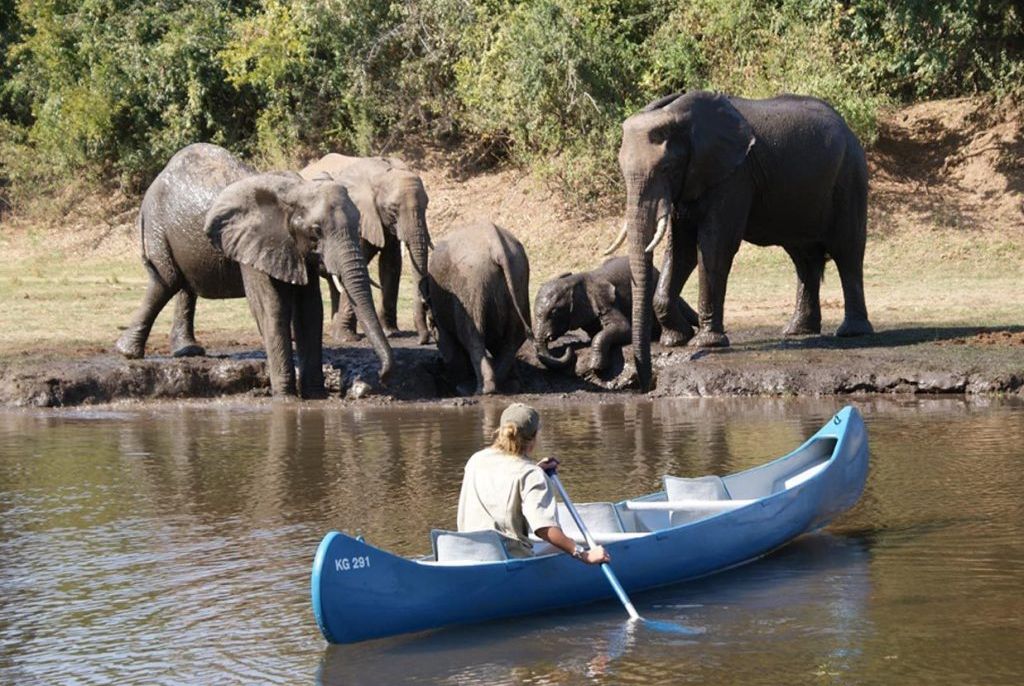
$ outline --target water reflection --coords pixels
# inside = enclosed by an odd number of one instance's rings
[[[1019,683],[1020,617],[1024,615],[1024,469],[1024,403],[1007,399],[856,399],[870,429],[871,471],[863,498],[824,535],[808,537],[755,564],[685,585],[639,594],[632,598],[644,616],[706,629],[706,634],[688,639],[623,630],[622,609],[611,601],[576,610],[325,650],[310,613],[308,579],[312,554],[321,536],[331,528],[363,533],[371,542],[403,555],[426,552],[430,527],[452,527],[464,460],[488,441],[507,398],[466,405],[342,407],[328,403],[205,403],[50,412],[0,412],[0,683],[387,683],[444,681],[448,683],[964,683]],[[725,474],[786,453],[811,434],[844,402],[839,399],[718,399],[594,402],[545,398],[533,400],[544,416],[538,453],[563,459],[562,479],[576,500],[614,500],[659,489],[662,475]]]

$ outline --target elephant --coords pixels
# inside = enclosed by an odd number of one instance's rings
[[[127,358],[143,358],[148,335],[158,313],[174,295],[178,296],[171,336],[172,355],[181,356],[206,354],[193,335],[196,298],[247,298],[265,347],[272,392],[276,395],[294,395],[297,389],[292,354],[292,335],[297,347],[300,396],[313,397],[323,394],[322,349],[323,308],[318,277],[321,262],[355,300],[357,312],[380,361],[379,377],[385,381],[393,364],[392,350],[374,313],[369,278],[359,246],[357,227],[360,218],[343,185],[333,182],[309,182],[294,173],[257,173],[226,150],[211,144],[193,144],[177,152],[148,188],[136,222],[142,241],[142,258],[149,275],[148,289],[132,320],[115,346]]]
[[[529,262],[522,244],[510,233],[488,221],[478,220],[456,227],[431,253],[428,262],[428,277],[430,304],[429,314],[435,329],[437,344],[445,364],[460,391],[465,392],[461,381],[475,375],[474,393],[494,394],[513,369],[517,351],[528,337],[532,337],[529,304]]]
[[[344,185],[360,212],[361,247],[367,263],[379,254],[378,267],[382,299],[379,317],[388,336],[398,333],[396,311],[402,264],[401,246],[405,246],[416,276],[417,292],[413,299],[414,321],[420,344],[428,343],[429,337],[425,315],[427,292],[427,269],[428,249],[431,245],[426,219],[428,198],[421,179],[400,160],[376,157],[351,157],[330,153],[300,170],[303,177],[311,180],[325,173]],[[331,293],[334,335],[342,341],[356,338],[356,319],[348,299],[328,280]]]
[[[742,239],[759,246],[781,245],[795,264],[798,280],[795,311],[784,334],[821,333],[819,288],[828,255],[836,262],[844,293],[845,317],[835,334],[848,337],[872,333],[863,293],[863,263],[866,236],[867,168],[863,147],[839,114],[820,99],[792,95],[756,100],[699,91],[673,94],[655,101],[624,121],[619,163],[627,191],[623,229],[607,254],[629,237],[629,256],[633,282],[640,295],[633,299],[632,340],[637,377],[642,389],[651,387],[650,324],[652,308],[663,328],[662,344],[677,345],[687,342],[699,347],[728,346],[723,326],[723,308],[728,274]],[[673,300],[699,262],[699,331],[696,336]],[[668,244],[656,290],[653,275],[652,252],[663,238]]]
[[[571,330],[582,329],[591,337],[591,369],[601,371],[608,366],[612,347],[625,345],[630,342],[632,303],[632,291],[630,265],[627,256],[611,258],[595,269],[587,272],[563,274],[541,286],[534,300],[534,331],[538,358],[548,369],[563,369],[573,363],[574,351],[568,346],[561,357],[555,357],[549,352],[548,345]],[[677,305],[689,324],[698,325],[698,315],[681,297]],[[660,335],[660,328],[655,320],[651,335],[657,339]],[[654,269],[654,278],[658,279],[658,271]]]

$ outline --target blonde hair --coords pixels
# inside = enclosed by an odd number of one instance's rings
[[[521,430],[513,422],[506,422],[497,429],[494,433],[494,439],[491,447],[513,455],[519,456],[524,455],[526,446],[532,438],[526,438]]]

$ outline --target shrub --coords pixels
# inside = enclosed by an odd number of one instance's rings
[[[989,92],[1001,97],[1024,95],[1024,28],[1019,4],[1010,0],[653,0],[329,0],[0,0],[0,48],[6,53],[0,71],[0,188],[40,190],[74,176],[115,180],[131,191],[141,190],[177,149],[196,140],[218,143],[272,166],[293,166],[329,150],[360,154],[381,154],[409,135],[468,142],[499,141],[517,161],[538,171],[585,206],[600,198],[615,200],[621,186],[615,161],[621,120],[649,100],[676,90],[702,88],[755,97],[786,91],[820,96],[833,104],[867,143],[874,137],[876,109],[886,101]]]

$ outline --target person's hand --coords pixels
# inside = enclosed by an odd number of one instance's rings
[[[538,462],[537,465],[540,468],[546,473],[550,475],[556,473],[560,463],[558,459],[553,457],[548,457]]]
[[[610,562],[610,557],[603,547],[604,546],[597,545],[582,553],[583,561],[591,565],[600,564]]]

